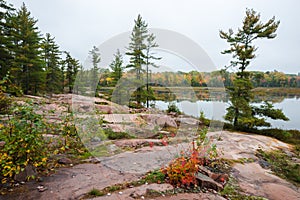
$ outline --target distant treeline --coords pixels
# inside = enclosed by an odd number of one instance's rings
[[[153,86],[176,87],[188,86],[197,87],[215,87],[232,86],[233,81],[235,77],[235,73],[233,73],[221,70],[222,71],[204,72],[199,72],[195,71],[187,72],[158,72],[150,74],[150,79],[149,84]],[[252,71],[250,77],[254,87],[300,87],[300,77],[295,74],[287,74],[273,70],[275,71],[262,72],[256,71]],[[110,71],[109,70],[105,70],[101,72],[100,86],[115,86],[112,84],[112,80],[109,75]],[[126,77],[126,72],[124,72],[124,77]]]

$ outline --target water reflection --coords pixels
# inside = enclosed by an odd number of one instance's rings
[[[216,101],[229,102],[229,95],[220,88],[195,88],[187,90],[181,87],[171,89],[162,87],[158,87],[154,89],[154,93],[157,100],[165,101],[169,102],[177,100],[178,101],[182,101],[186,100],[191,102],[195,102],[199,100]],[[267,89],[267,88],[259,91],[254,91],[255,95],[254,100],[255,103],[260,103],[265,101],[269,101],[273,103],[278,103],[282,102],[286,99],[290,99],[294,98],[299,99],[300,95],[299,93],[290,93],[282,88],[282,91],[275,91]]]
[[[226,113],[226,109],[229,105],[228,101],[222,101],[207,99],[203,100],[191,101],[185,100],[173,101],[178,107],[182,111],[186,114],[196,117],[200,117],[200,111],[203,111],[206,117],[210,119],[219,120],[224,121],[223,117]],[[286,97],[280,97],[280,102],[278,97],[274,98],[275,97],[268,97],[268,99],[275,99],[274,107],[277,108],[282,109],[284,113],[290,120],[289,121],[273,120],[269,119],[266,121],[270,122],[273,128],[290,129],[295,129],[300,130],[300,100],[299,96],[292,95],[294,96],[292,98]],[[156,107],[162,110],[166,110],[169,104],[170,103],[166,101],[159,100],[155,102]],[[259,100],[261,101],[257,101],[259,105],[263,101]]]

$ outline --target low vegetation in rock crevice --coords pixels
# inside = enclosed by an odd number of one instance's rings
[[[159,170],[155,170],[150,172],[149,172],[142,177],[141,179],[129,182],[126,182],[113,185],[106,187],[102,189],[98,189],[94,188],[87,193],[83,198],[84,199],[97,196],[103,196],[108,194],[114,192],[122,190],[129,188],[137,187],[146,184],[156,183],[160,184],[165,182],[165,175]]]
[[[268,151],[268,152],[262,150],[258,150],[257,152],[257,156],[265,162],[264,167],[270,168],[276,175],[287,180],[295,185],[299,187],[300,185],[300,153],[299,149],[295,148],[294,153],[290,153],[288,154],[285,152],[281,150]]]
[[[106,129],[104,130],[105,134],[109,140],[127,139],[134,139],[135,137],[135,136],[128,134],[130,133],[124,132],[115,132],[111,129],[107,128],[109,129]]]
[[[238,185],[237,181],[234,178],[230,177],[226,185],[222,191],[219,194],[223,196],[224,198],[232,200],[268,200],[265,198],[256,196],[248,195],[245,194]]]

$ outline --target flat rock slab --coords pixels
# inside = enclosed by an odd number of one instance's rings
[[[141,199],[142,195],[143,196],[145,197],[148,193],[149,190],[153,190],[159,193],[162,192],[173,189],[173,186],[172,186],[168,184],[151,184],[147,185],[145,184],[138,187],[132,188],[127,189],[112,193],[112,194],[100,197],[94,198],[92,199],[95,200],[128,200]]]
[[[257,163],[248,163],[244,164],[236,164],[233,168],[234,172],[235,171],[234,175],[237,179],[241,188],[247,193],[258,196],[261,196],[273,200],[281,200],[286,199],[293,200],[300,199],[300,188],[295,186],[288,182],[272,174],[271,170],[264,169]]]
[[[219,151],[219,155],[224,158],[230,159],[234,159],[236,160],[242,158],[256,158],[255,155],[256,152],[259,148],[265,151],[277,149],[287,149],[287,150],[291,149],[291,145],[285,143],[273,138],[265,136],[252,134],[240,133],[225,131],[221,131],[217,132],[210,132],[206,135],[212,139],[212,143],[216,144],[217,148]]]
[[[120,147],[134,147],[132,148],[136,147],[144,145],[144,146],[155,145],[162,145],[162,140],[158,139],[126,139],[122,140],[117,140],[113,143],[117,146]]]
[[[125,152],[111,157],[103,158],[99,158],[102,164],[110,168],[127,173],[132,173],[143,174],[152,170],[161,168],[167,164],[186,147],[187,147],[187,144],[184,144],[176,146],[160,146],[146,147],[139,149],[134,152]]]
[[[138,116],[138,114],[103,114],[100,116],[102,116],[104,121],[106,121],[110,123],[121,124],[132,123],[136,122],[136,120]]]
[[[147,200],[227,200],[221,196],[217,195],[218,194],[204,193],[196,193],[198,194],[192,193],[181,193],[183,194],[178,194],[171,196],[160,197],[150,198]]]
[[[15,188],[14,191],[5,196],[0,196],[0,200],[8,200],[6,199],[19,200],[44,199],[46,200],[51,199],[60,200],[79,199],[83,194],[87,193],[94,188],[101,189],[115,184],[120,183],[136,180],[139,178],[138,175],[134,174],[119,173],[119,172],[112,169],[106,167],[99,163],[100,164],[83,164],[77,165],[71,168],[61,168],[53,175],[48,177],[44,177],[44,181],[40,183],[32,182],[27,183],[21,188]],[[48,189],[43,192],[38,192],[37,187],[42,185],[44,188]]]
[[[151,197],[147,196],[148,194],[147,190],[153,190],[159,192],[157,193],[162,192],[168,190],[172,190],[173,188],[171,185],[167,184],[152,184],[148,185],[144,185],[134,188],[127,189],[120,192],[115,192],[108,196],[108,195],[100,197],[94,198],[92,199],[95,200],[128,200],[143,199],[141,196],[145,197],[144,199],[153,200],[226,200],[226,199],[216,194],[206,193],[199,193],[197,194],[193,193],[189,193],[175,194],[171,196],[161,196]]]

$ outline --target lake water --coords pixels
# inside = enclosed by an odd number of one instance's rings
[[[195,102],[185,101],[173,101],[181,111],[188,115],[199,117],[201,111],[205,112],[204,113],[206,118],[211,119],[224,121],[223,117],[226,113],[226,109],[230,103],[221,101],[215,101],[199,100]],[[282,109],[285,115],[290,119],[289,121],[275,120],[268,119],[267,121],[270,122],[273,128],[290,129],[295,129],[300,130],[300,99],[295,97],[293,98],[286,98],[282,101],[278,103],[273,104],[275,108]],[[162,110],[166,110],[168,108],[169,102],[161,101],[156,101],[155,103],[156,107]]]

